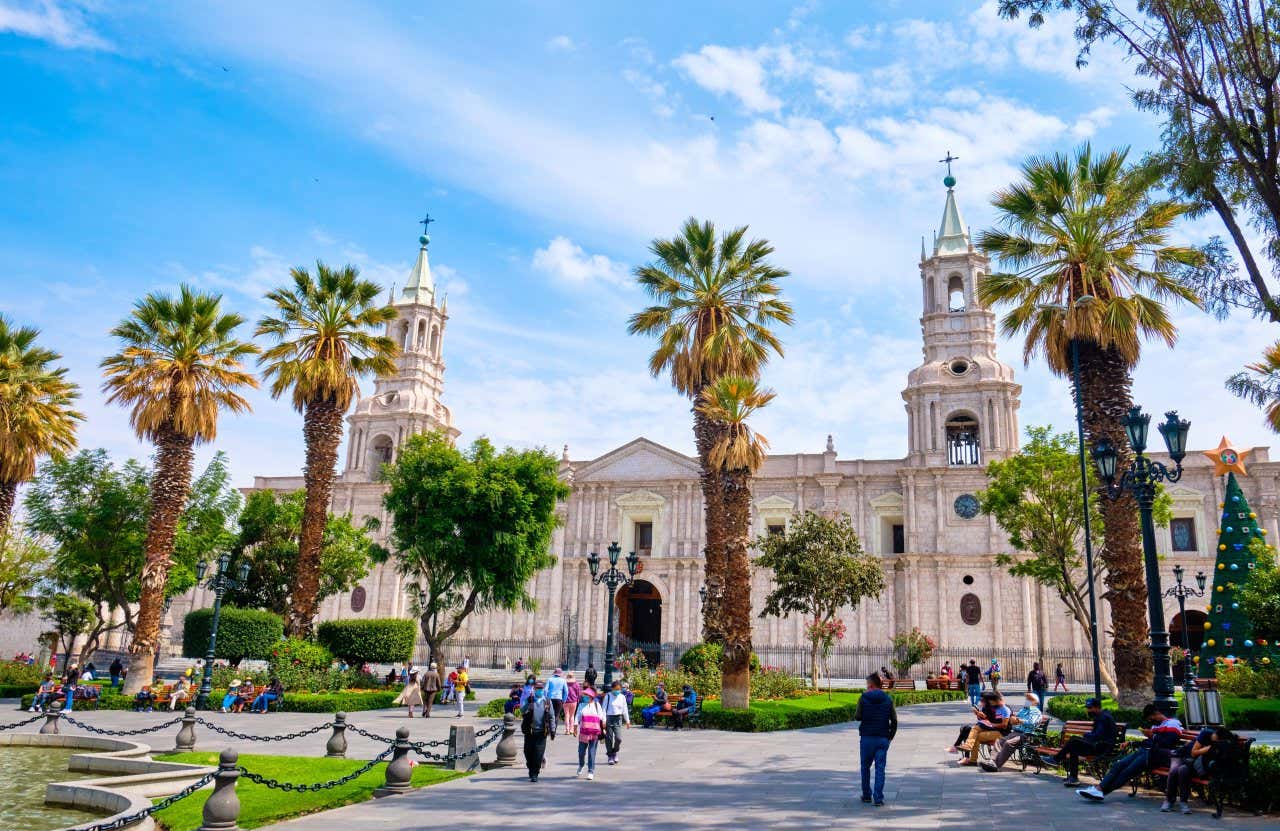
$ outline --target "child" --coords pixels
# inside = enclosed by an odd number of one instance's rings
[[[579,768],[576,775],[580,777],[586,769],[588,780],[593,780],[597,746],[603,731],[605,720],[604,711],[593,690],[589,688],[583,690],[575,718],[577,733],[579,742],[578,751]]]

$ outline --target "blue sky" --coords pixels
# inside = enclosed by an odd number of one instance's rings
[[[1120,56],[1102,49],[1081,72],[1066,20],[1039,31],[996,19],[994,0],[958,2],[651,3],[116,3],[109,0],[0,0],[0,311],[41,328],[85,389],[82,444],[142,455],[122,412],[103,404],[96,365],[112,346],[106,332],[141,294],[187,281],[224,293],[227,305],[253,320],[265,311],[260,297],[296,264],[350,261],[387,286],[403,279],[416,252],[417,218],[432,213],[432,265],[450,300],[445,400],[467,439],[484,433],[502,444],[569,446],[575,458],[593,457],[640,434],[691,452],[687,405],[644,370],[649,343],[625,335],[625,317],[645,301],[627,278],[654,236],[672,234],[689,214],[751,229],[775,243],[797,314],[784,359],[770,366],[765,378],[780,394],[758,424],[778,452],[819,451],[830,432],[842,457],[898,458],[907,447],[900,389],[920,356],[917,252],[942,212],[941,155],[954,151],[961,209],[974,229],[992,221],[987,200],[1028,154],[1068,149],[1080,141],[1147,148],[1157,128],[1127,103],[1133,75]],[[1275,338],[1273,328],[1241,319],[1221,323],[1184,309],[1176,352],[1153,346],[1135,376],[1135,399],[1155,413],[1175,406],[1193,421],[1193,445],[1212,447],[1223,432],[1242,445],[1270,443],[1257,412],[1223,393],[1221,381]],[[285,404],[258,393],[253,416],[224,418],[216,446],[229,452],[239,485],[257,474],[294,474],[303,463],[299,417]],[[1071,424],[1067,387],[1038,366],[1023,369],[1017,344],[1001,345],[1023,385],[1021,424]],[[1192,241],[1220,231],[1207,218],[1181,230]]]

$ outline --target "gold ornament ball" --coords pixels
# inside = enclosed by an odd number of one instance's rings
[[[1216,640],[1214,639],[1210,639],[1206,642],[1208,646],[1212,647],[1216,646]]]
[[[1256,513],[1252,511],[1249,515],[1250,520],[1251,519],[1256,519],[1257,517]]]
[[[1224,591],[1224,587],[1223,586],[1219,586],[1215,588],[1218,592],[1222,592]]]
[[[1259,529],[1260,534],[1264,536],[1268,534],[1268,531],[1265,529]]]
[[[1211,621],[1206,621],[1203,625],[1203,626],[1206,631],[1211,629],[1212,625]]]
[[[1218,548],[1220,552],[1221,551],[1225,551],[1226,549],[1226,545],[1224,544],[1220,544]]]
[[[1263,657],[1260,661],[1264,664],[1270,664],[1270,661],[1271,662],[1269,657]]]
[[[1223,563],[1219,563],[1217,567],[1220,571],[1225,569],[1225,564]]]

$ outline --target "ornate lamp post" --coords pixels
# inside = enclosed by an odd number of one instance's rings
[[[1126,490],[1133,494],[1139,506],[1148,601],[1149,626],[1154,669],[1153,684],[1155,703],[1167,712],[1177,711],[1169,659],[1169,641],[1163,614],[1163,594],[1161,587],[1152,512],[1157,486],[1161,482],[1177,482],[1181,477],[1190,422],[1178,418],[1176,411],[1166,412],[1166,420],[1158,426],[1174,466],[1173,470],[1145,456],[1150,415],[1143,413],[1140,407],[1132,407],[1121,422],[1136,457],[1129,468],[1117,474],[1118,454],[1114,446],[1106,439],[1100,440],[1092,451],[1108,497],[1115,500]]]
[[[1203,571],[1198,571],[1195,577],[1198,589],[1192,589],[1184,584],[1183,580],[1185,572],[1181,565],[1175,565],[1173,569],[1176,586],[1164,592],[1165,597],[1171,596],[1177,599],[1179,607],[1179,615],[1182,622],[1182,636],[1184,655],[1184,690],[1189,691],[1194,689],[1194,674],[1189,645],[1189,628],[1185,614],[1185,603],[1187,597],[1202,597],[1205,593],[1207,578]]]
[[[634,551],[629,553],[625,559],[626,573],[618,570],[617,566],[620,554],[620,546],[615,540],[608,548],[609,569],[600,573],[601,559],[597,553],[591,552],[587,559],[593,583],[598,585],[604,583],[608,589],[607,626],[604,680],[604,686],[607,690],[611,685],[615,659],[614,650],[615,593],[619,587],[631,585],[637,569],[639,558]]]
[[[239,566],[237,579],[227,574],[230,558],[229,554],[223,554],[218,559],[215,574],[205,583],[206,587],[212,589],[215,597],[211,627],[200,689],[195,701],[195,707],[199,709],[208,709],[208,702],[212,689],[212,671],[223,596],[228,589],[240,587],[247,582],[250,570],[249,561],[242,561]],[[203,582],[209,566],[205,561],[200,561],[196,568],[197,583]]]
[[[708,591],[705,583],[699,588],[698,593],[700,597],[700,607],[705,607]]]

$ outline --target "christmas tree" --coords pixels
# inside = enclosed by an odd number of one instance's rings
[[[1265,539],[1266,530],[1258,527],[1257,514],[1252,511],[1236,479],[1234,472],[1229,472],[1219,528],[1217,552],[1203,646],[1198,659],[1200,676],[1212,677],[1219,665],[1238,661],[1268,665],[1280,660],[1275,645],[1264,639],[1254,639],[1250,623],[1239,606],[1238,593],[1256,566],[1255,544]],[[1244,472],[1237,458],[1234,466]]]

